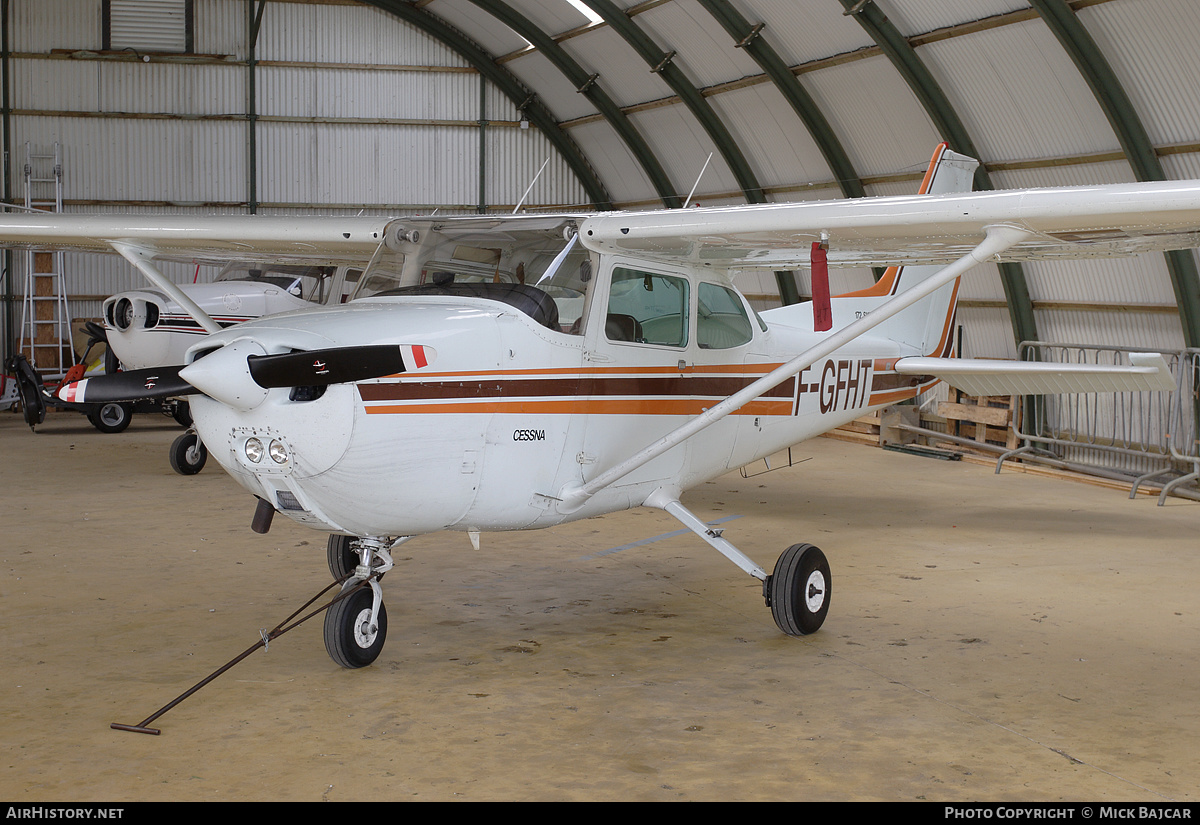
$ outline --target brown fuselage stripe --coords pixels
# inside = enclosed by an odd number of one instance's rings
[[[540,372],[536,370],[465,376],[455,381],[452,374],[443,373],[420,380],[357,385],[368,414],[496,413],[535,414],[666,415],[695,416],[753,382],[759,375],[722,376],[732,368],[718,368],[708,371],[716,374],[684,374],[668,369],[653,368],[617,375],[571,373],[559,370]],[[868,406],[892,403],[913,397],[934,380],[928,376],[901,375],[890,371],[896,359],[874,359]],[[741,415],[787,416],[795,414],[796,380],[795,376],[770,389],[735,413]]]
[[[360,396],[364,402],[495,399],[600,398],[617,396],[641,398],[660,398],[697,397],[724,398],[751,384],[755,378],[728,378],[715,376],[602,378],[583,376],[568,378],[525,379],[495,379],[430,382],[426,381],[359,385]],[[762,398],[791,398],[794,393],[794,378],[762,393]]]

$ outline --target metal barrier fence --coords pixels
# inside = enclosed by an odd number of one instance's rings
[[[997,474],[1008,458],[1039,461],[1131,482],[1131,499],[1142,484],[1161,484],[1160,506],[1169,494],[1200,499],[1195,483],[1200,477],[1200,349],[1158,350],[1027,342],[1018,348],[1021,359],[1055,363],[1128,364],[1129,352],[1159,352],[1168,363],[1177,382],[1174,392],[1127,392],[1022,396],[1013,400],[1022,415],[1014,415],[1013,429],[1022,446],[1001,455],[996,466]]]

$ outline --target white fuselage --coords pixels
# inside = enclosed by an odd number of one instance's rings
[[[864,338],[823,360],[567,512],[557,499],[564,486],[583,483],[763,375],[818,339],[802,305],[765,313],[777,321],[740,346],[718,349],[699,346],[694,308],[686,346],[666,347],[609,339],[594,321],[581,336],[548,329],[521,312],[488,299],[427,297],[376,297],[325,310],[277,315],[217,333],[191,354],[242,339],[255,342],[267,353],[389,342],[413,347],[412,366],[399,376],[327,387],[316,400],[293,400],[290,388],[270,389],[252,409],[238,409],[199,394],[191,399],[196,428],[213,457],[247,489],[293,519],[319,529],[362,536],[402,536],[447,529],[488,531],[534,528],[641,505],[660,486],[681,491],[916,392],[915,382],[888,372],[889,359],[913,354],[890,340]],[[244,448],[248,438],[279,443],[287,459],[250,461]]]

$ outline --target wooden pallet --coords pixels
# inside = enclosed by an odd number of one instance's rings
[[[824,436],[838,440],[870,444],[878,446],[880,442],[880,415],[878,411],[859,417],[824,434]]]
[[[952,388],[950,401],[939,402],[937,414],[947,421],[948,433],[962,438],[1012,449],[1018,447],[1018,440],[1012,426],[1014,411],[1013,396],[990,396],[970,397]]]

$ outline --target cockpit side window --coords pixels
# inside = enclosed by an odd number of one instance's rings
[[[683,348],[688,344],[689,288],[687,279],[622,267],[616,267],[613,271],[604,333],[610,341],[625,341]]]
[[[726,287],[708,283],[701,283],[698,288],[697,343],[701,349],[726,349],[749,343],[753,336],[752,326],[743,304],[736,292]]]

